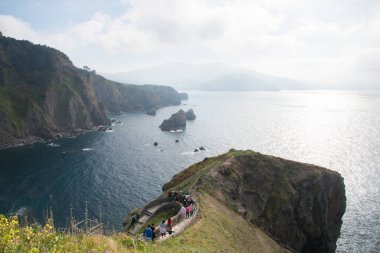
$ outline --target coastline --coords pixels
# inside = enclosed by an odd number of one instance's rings
[[[100,131],[101,131],[106,128],[111,126],[113,124],[108,124],[110,125],[104,125],[94,126],[93,128],[89,129],[74,129],[70,132],[64,132],[54,133],[52,137],[51,138],[47,138],[36,136],[28,136],[24,138],[15,139],[14,143],[10,144],[0,144],[0,151],[3,150],[13,148],[23,147],[31,145],[37,143],[45,143],[50,141],[59,140],[57,139],[72,138],[89,132]]]

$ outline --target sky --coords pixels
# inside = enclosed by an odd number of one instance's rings
[[[0,30],[3,35],[47,45],[66,53],[77,67],[86,65],[99,72],[118,72],[129,71],[170,62],[182,62],[194,64],[215,63],[222,63],[234,66],[248,68],[258,72],[317,83],[330,84],[367,89],[380,89],[380,0],[190,0],[67,0],[63,1],[49,0],[0,0]]]

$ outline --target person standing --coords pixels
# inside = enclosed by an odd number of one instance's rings
[[[170,217],[169,216],[167,223],[168,229],[171,228],[172,228],[172,221]]]
[[[180,210],[180,212],[182,219],[184,219],[186,215],[186,209],[183,205]]]
[[[191,208],[192,207],[188,206],[186,208],[186,218],[189,218],[190,216],[190,212]]]
[[[165,220],[162,220],[162,223],[160,224],[160,228],[159,228],[161,236],[162,239],[165,235],[166,231],[165,225],[166,227],[165,222]]]
[[[146,240],[151,240],[152,238],[152,229],[148,226],[144,231],[144,236]]]
[[[154,241],[156,237],[154,224],[152,223],[150,227],[152,231],[152,241]]]

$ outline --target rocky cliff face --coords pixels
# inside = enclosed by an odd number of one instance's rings
[[[170,188],[192,185],[193,189],[201,192],[205,191],[217,197],[249,221],[259,227],[284,247],[294,252],[335,252],[336,242],[339,237],[342,220],[346,205],[345,189],[343,179],[339,173],[317,166],[287,160],[275,157],[264,155],[250,151],[232,151],[224,155],[215,158],[211,158],[192,166],[183,172],[175,176],[171,182],[164,186],[164,190]]]
[[[145,112],[158,109],[162,107],[173,105],[180,105],[181,101],[179,93],[173,88],[168,86],[148,85],[134,85],[128,84],[126,85],[113,82],[106,79],[98,75],[89,75],[88,80],[95,87],[95,91],[98,98],[104,105],[107,111],[112,114],[116,114],[122,112],[141,111]]]
[[[196,118],[196,116],[193,110],[194,109],[188,109],[190,110],[186,111],[186,120],[195,120]]]
[[[40,138],[49,138],[59,135],[71,134],[81,130],[92,129],[97,126],[111,123],[105,113],[114,113],[144,110],[170,105],[180,105],[180,96],[172,87],[130,85],[126,86],[107,80],[93,72],[76,68],[67,56],[55,49],[39,45],[35,45],[27,41],[22,41],[0,36],[0,148],[22,143],[27,143]]]

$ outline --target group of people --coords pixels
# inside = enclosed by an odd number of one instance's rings
[[[180,215],[181,213],[182,218],[190,218],[193,214],[196,208],[195,203],[190,203],[192,204],[183,205],[180,210]]]
[[[182,206],[180,210],[180,214],[182,215],[182,218],[190,218],[193,214],[196,209],[195,201],[192,199],[190,194],[189,193],[175,192],[170,192],[168,193],[169,197],[174,196],[174,200],[179,202],[183,205]]]
[[[163,219],[159,227],[159,233],[161,237],[164,237],[166,234],[167,232],[170,236],[174,231],[172,229],[172,222],[171,218],[169,218],[166,223]],[[144,231],[143,234],[143,235],[145,239],[154,241],[156,238],[156,229],[153,223],[152,224],[147,226]]]
[[[186,193],[171,191],[167,193],[171,201],[176,201],[182,204],[180,211],[181,219],[190,218],[194,213],[196,209],[196,203],[191,197],[190,193]],[[159,226],[159,232],[156,236],[156,229],[154,224],[149,225],[144,229],[143,235],[145,239],[154,241],[157,235],[163,237],[167,234],[171,235],[174,231],[172,230],[173,226],[173,222],[170,217],[165,223],[164,219]]]
[[[181,192],[183,191],[178,192],[174,191],[169,191],[168,194],[168,196],[171,201],[175,201],[180,202],[183,206],[188,207],[186,206],[194,205],[195,203],[195,202],[191,197],[191,196],[188,192],[186,193]]]

